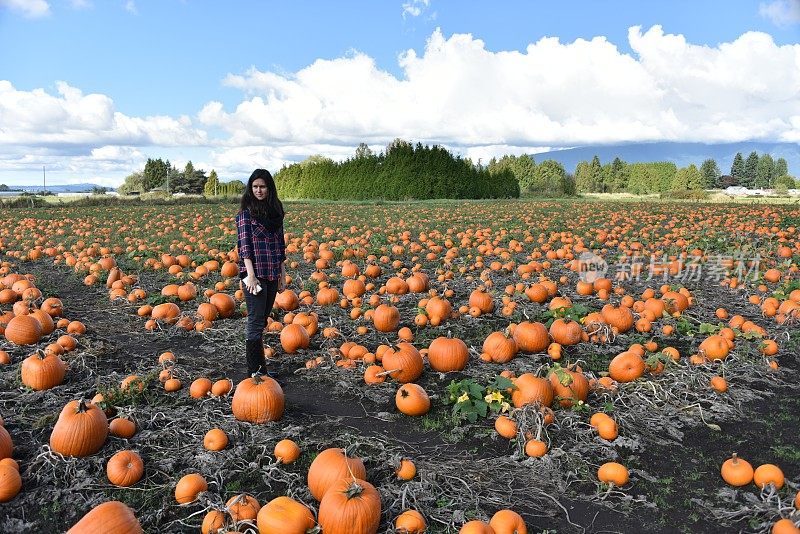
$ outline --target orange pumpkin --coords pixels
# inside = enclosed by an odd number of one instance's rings
[[[366,472],[363,462],[358,458],[347,457],[342,449],[330,448],[320,452],[310,465],[307,475],[307,484],[312,495],[316,500],[320,501],[328,490],[341,479],[366,478]]]
[[[609,364],[609,376],[614,380],[618,382],[631,382],[643,376],[646,368],[646,363],[640,355],[632,351],[625,351],[614,357]]]
[[[431,368],[439,372],[443,372],[460,371],[464,369],[469,359],[469,352],[467,346],[461,339],[445,337],[440,337],[432,341],[428,349],[428,360]]]
[[[512,401],[514,406],[518,408],[534,402],[538,402],[543,406],[550,406],[553,400],[554,394],[551,383],[546,379],[538,377],[530,373],[524,373],[512,381],[517,388],[512,392]]]

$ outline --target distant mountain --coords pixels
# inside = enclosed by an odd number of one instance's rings
[[[760,156],[767,153],[775,159],[782,158],[786,159],[790,174],[796,177],[800,176],[800,145],[787,143],[771,143],[749,142],[718,144],[660,142],[650,143],[615,145],[600,145],[580,147],[535,154],[534,159],[537,163],[550,159],[560,162],[569,173],[573,173],[579,161],[591,161],[595,154],[599,157],[601,164],[611,163],[616,156],[628,163],[667,161],[673,162],[679,167],[684,167],[694,163],[698,168],[705,159],[711,158],[715,160],[723,174],[729,174],[734,157],[738,151],[746,159],[750,152],[756,151]]]
[[[91,192],[93,189],[101,186],[91,183],[81,183],[77,184],[60,184],[52,185],[48,184],[46,188],[49,191],[54,193],[67,192]],[[37,192],[43,190],[42,184],[37,185],[10,185],[8,186],[10,190],[18,191]]]

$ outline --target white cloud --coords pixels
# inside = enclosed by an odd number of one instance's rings
[[[115,110],[113,102],[110,97],[100,94],[85,94],[64,82],[56,82],[57,95],[51,95],[43,89],[28,91],[16,90],[8,80],[0,80],[0,123],[5,126],[0,131],[0,145],[44,147],[52,147],[120,145],[140,146],[145,145],[178,146],[206,144],[206,133],[193,128],[188,117],[153,116],[144,118],[127,116]]]
[[[767,33],[747,32],[734,41],[713,47],[688,44],[682,35],[665,34],[659,25],[643,33],[639,26],[629,29],[629,41],[635,55],[624,54],[603,37],[562,44],[557,38],[543,38],[523,51],[488,52],[482,41],[464,33],[445,38],[438,29],[431,36],[421,56],[411,49],[398,57],[405,76],[398,78],[378,68],[371,57],[358,53],[331,60],[318,60],[290,76],[252,68],[243,75],[229,75],[223,83],[242,90],[248,97],[230,111],[217,102],[208,103],[197,116],[202,124],[227,131],[230,146],[322,142],[353,147],[360,141],[383,144],[397,137],[461,146],[513,145],[522,147],[557,146],[634,141],[682,141],[727,142],[755,139],[790,142],[800,137],[796,124],[800,114],[800,45],[777,46]]]
[[[137,6],[135,0],[126,0],[125,5],[125,10],[132,14],[138,14],[138,11]]]
[[[70,0],[70,3],[73,9],[81,10],[82,9],[87,9],[93,6],[90,0]]]
[[[759,4],[759,15],[772,21],[776,26],[785,27],[800,24],[800,0],[773,0],[772,2],[766,3],[763,2]]]
[[[45,0],[0,0],[0,8],[5,8],[22,13],[24,17],[35,18],[46,16],[51,14],[49,3]]]
[[[402,14],[403,18],[406,18],[408,16],[417,17],[423,13],[423,11],[429,7],[430,0],[410,0],[402,4],[403,9]]]
[[[223,84],[242,91],[242,100],[233,107],[211,100],[193,117],[133,117],[116,110],[110,96],[84,93],[60,81],[55,95],[41,89],[22,91],[0,80],[0,154],[0,170],[27,165],[54,155],[95,170],[132,164],[122,176],[134,170],[138,154],[124,151],[148,149],[153,157],[170,153],[174,162],[191,158],[198,168],[215,169],[223,176],[245,175],[258,166],[274,170],[318,152],[338,160],[351,156],[360,141],[379,151],[395,138],[440,144],[475,161],[508,154],[535,153],[551,147],[654,141],[713,142],[761,141],[800,142],[800,44],[778,46],[766,33],[748,32],[732,41],[714,46],[694,45],[680,35],[666,34],[659,25],[646,30],[634,26],[627,32],[632,54],[624,53],[603,37],[563,43],[556,38],[543,38],[520,51],[489,51],[481,40],[467,34],[444,35],[439,29],[430,36],[423,51],[408,50],[398,56],[401,77],[382,69],[367,55],[356,51],[335,59],[320,59],[292,74],[251,69],[225,77]]]

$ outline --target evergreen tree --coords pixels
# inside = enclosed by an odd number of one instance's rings
[[[704,189],[719,187],[719,177],[722,176],[717,163],[714,159],[708,158],[701,164],[700,171],[702,177]]]
[[[774,165],[772,157],[768,154],[765,154],[758,159],[754,184],[756,188],[767,188],[771,187],[774,181]]]
[[[744,176],[744,160],[742,154],[738,151],[734,158],[730,172],[730,176],[735,180],[737,184],[741,184]]]
[[[537,167],[533,158],[527,154],[523,154],[517,158],[511,165],[511,169],[518,182],[521,191],[532,190],[536,189],[537,185]]]
[[[627,191],[630,174],[626,163],[618,157],[615,157],[610,168],[610,184],[612,192]]]
[[[596,154],[592,160],[590,164],[590,169],[591,183],[592,187],[591,191],[596,192],[605,192],[603,181],[603,170],[598,156]]]
[[[694,164],[690,164],[686,169],[687,179],[687,189],[696,190],[700,190],[704,188],[704,180],[702,174]]]
[[[756,151],[752,151],[745,161],[743,177],[740,181],[742,185],[749,188],[753,188],[755,185],[757,168],[758,166],[759,157]]]
[[[219,183],[218,176],[215,170],[212,169],[208,178],[204,186],[203,192],[204,196],[209,197],[216,196],[221,193],[219,191]]]
[[[574,173],[577,191],[581,193],[587,192],[591,192],[591,176],[589,163],[585,161],[580,161],[577,165]]]
[[[788,165],[786,159],[782,158],[775,160],[774,168],[774,172],[775,178],[789,174],[788,169]]]
[[[554,194],[566,194],[569,189],[566,179],[566,174],[565,170],[561,164],[554,160],[546,160],[536,167],[536,176],[534,182],[534,191],[541,193]]]
[[[148,157],[143,173],[143,193],[165,185],[171,168],[170,160],[164,161],[159,158],[155,160]]]

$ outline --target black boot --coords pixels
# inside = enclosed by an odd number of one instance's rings
[[[263,344],[261,339],[256,339],[252,340],[246,340],[246,349],[247,371],[249,377],[256,373],[260,373],[264,374],[266,371],[266,364],[264,354]]]

